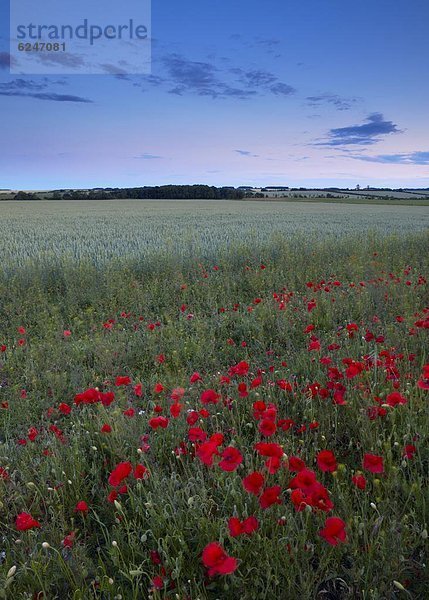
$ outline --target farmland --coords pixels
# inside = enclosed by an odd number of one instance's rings
[[[181,257],[201,255],[215,259],[219,251],[223,251],[232,245],[262,246],[275,236],[302,236],[302,244],[307,239],[337,238],[352,234],[357,236],[412,233],[429,229],[429,208],[424,206],[372,205],[368,206],[326,203],[222,201],[122,201],[72,201],[4,202],[0,204],[1,231],[0,254],[4,265],[21,264],[34,259],[56,260],[67,257],[73,260],[91,260],[95,262],[128,257],[140,258],[160,255]]]
[[[327,598],[338,600],[424,599],[429,582],[427,570],[429,445],[428,441],[429,209],[423,206],[351,205],[321,203],[136,201],[38,202],[0,204],[0,597],[31,599],[152,599],[205,600]]]

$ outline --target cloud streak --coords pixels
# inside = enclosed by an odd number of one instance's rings
[[[140,155],[134,157],[135,159],[144,160],[152,160],[161,159],[164,157],[157,155],[155,155],[147,153],[144,153]]]
[[[350,155],[351,158],[368,162],[387,164],[418,165],[429,165],[429,151],[413,151],[415,152],[392,154],[382,154],[373,156],[365,155]]]
[[[191,60],[177,53],[164,55],[159,61],[159,75],[143,77],[140,86],[143,90],[153,87],[157,87],[177,96],[194,95],[216,99],[230,99],[246,100],[263,95],[288,96],[294,94],[296,90],[290,85],[279,80],[276,75],[268,71],[260,69],[247,70],[239,68],[222,69],[212,62]]]
[[[259,157],[259,155],[254,154],[251,152],[250,151],[237,149],[235,152],[242,156],[246,157],[250,157],[255,158]]]
[[[385,120],[381,113],[374,113],[369,115],[363,124],[331,129],[327,135],[327,139],[316,143],[317,146],[340,147],[354,146],[357,145],[367,146],[375,144],[382,140],[384,137],[393,133],[401,133],[396,124],[391,121]]]
[[[355,104],[360,100],[357,98],[347,98],[334,94],[325,93],[320,95],[308,96],[306,99],[308,105],[314,108],[318,108],[320,106],[325,104],[333,106],[340,111],[350,110],[354,104]]]
[[[92,103],[92,100],[84,97],[70,94],[59,94],[48,90],[46,82],[37,82],[33,80],[26,80],[19,78],[6,83],[0,83],[0,96],[9,97],[14,97],[33,98],[39,100],[61,102],[84,103]]]

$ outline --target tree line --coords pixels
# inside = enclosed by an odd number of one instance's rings
[[[88,200],[111,199],[220,199],[241,199],[245,197],[244,191],[231,187],[219,187],[204,185],[165,185],[163,186],[147,186],[135,188],[99,188],[88,190],[56,190],[52,193],[38,194],[34,193],[18,192],[14,197],[15,200],[51,199],[58,200]]]

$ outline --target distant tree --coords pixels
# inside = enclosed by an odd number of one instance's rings
[[[14,196],[14,200],[37,200],[39,197],[34,193],[28,193],[21,191],[20,191]]]

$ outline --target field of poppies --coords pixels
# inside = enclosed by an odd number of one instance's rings
[[[136,255],[120,261],[48,261],[0,270],[0,598],[38,600],[89,599],[266,600],[426,598],[428,589],[429,357],[428,235],[424,231],[397,235],[363,235],[293,242],[280,237],[253,245],[242,239],[217,255],[194,249],[193,258],[164,255],[141,261]]]

